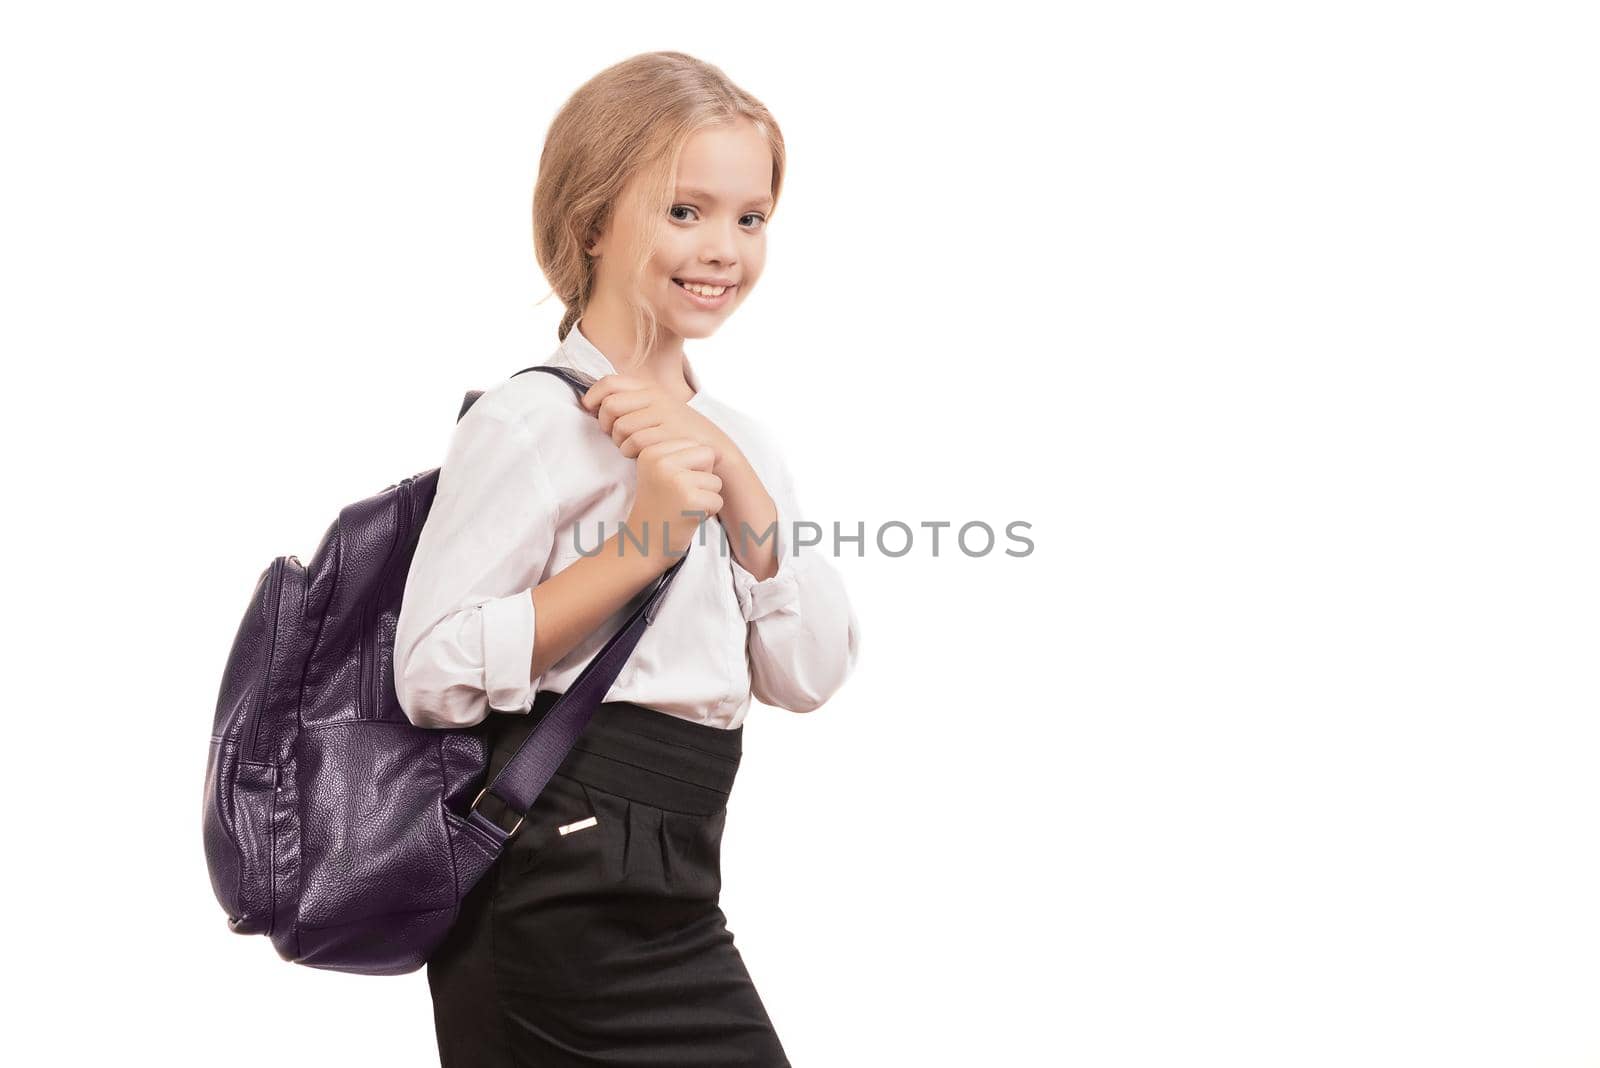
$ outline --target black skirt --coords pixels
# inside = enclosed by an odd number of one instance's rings
[[[500,859],[463,902],[463,913],[427,966],[442,1068],[499,1068],[615,1065],[776,1068],[790,1064],[719,908],[720,849],[727,802],[740,760],[742,731],[707,726],[627,702],[604,702]],[[484,724],[491,746],[490,776],[499,770],[559,694],[541,690],[529,715],[491,713]]]

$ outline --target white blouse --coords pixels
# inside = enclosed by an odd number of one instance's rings
[[[564,691],[656,585],[654,580],[543,675],[530,679],[536,612],[530,590],[618,533],[634,502],[637,470],[565,381],[552,374],[527,371],[485,392],[457,425],[408,574],[394,642],[394,688],[409,721],[423,727],[470,727],[493,711],[528,713],[538,690]],[[755,420],[707,395],[685,357],[685,378],[696,393],[687,403],[719,426],[747,457],[777,506],[777,572],[759,582],[733,556],[721,524],[713,517],[702,522],[673,584],[605,700],[627,701],[726,730],[740,726],[754,698],[797,713],[817,709],[844,684],[857,660],[859,626],[841,577],[819,547],[793,548],[794,523],[802,518],[790,473],[769,435]],[[618,372],[575,325],[547,363],[570,368],[597,378]]]

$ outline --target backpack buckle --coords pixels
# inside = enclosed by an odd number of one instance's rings
[[[525,816],[520,815],[515,824],[507,831],[499,822],[478,814],[478,804],[489,791],[487,784],[480,792],[469,807],[468,818],[488,823],[503,834],[507,840],[514,836],[523,824]],[[503,810],[510,811],[509,806],[496,794],[496,800],[500,802]]]

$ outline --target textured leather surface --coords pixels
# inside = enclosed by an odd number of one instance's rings
[[[409,565],[437,487],[438,470],[432,468],[344,508],[306,565],[294,556],[278,557],[260,574],[231,648],[218,695],[205,779],[202,833],[210,880],[232,931],[267,935],[282,959],[314,967],[363,974],[401,974],[421,968],[458,914],[460,901],[500,856],[509,837],[501,825],[472,807],[487,774],[487,722],[463,729],[423,729],[407,721],[393,686],[393,640]],[[620,672],[683,560],[664,573],[655,591],[591,662],[493,781],[493,794],[515,809],[498,817],[507,828],[530,808]],[[593,381],[567,368],[524,368],[557,374],[581,396]],[[468,393],[457,419],[464,417],[480,393]]]

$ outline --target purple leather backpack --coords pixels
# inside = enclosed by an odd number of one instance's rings
[[[393,640],[408,568],[437,486],[437,467],[342,509],[306,567],[293,555],[276,558],[261,574],[230,651],[215,712],[204,786],[203,841],[212,888],[237,934],[267,934],[282,959],[312,967],[370,975],[398,975],[422,968],[458,915],[461,900],[494,863],[616,679],[683,562],[680,558],[547,713],[491,783],[484,784],[489,755],[487,721],[468,728],[426,729],[411,724],[398,703],[393,683]],[[524,368],[558,375],[581,396],[593,382],[563,367]],[[470,392],[456,419],[461,420],[481,393]]]

